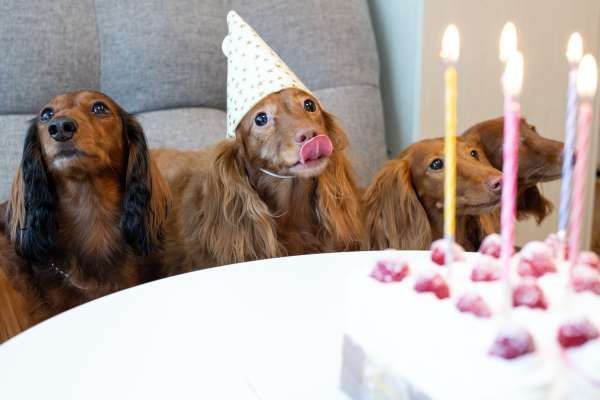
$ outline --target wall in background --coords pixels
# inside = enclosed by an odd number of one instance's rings
[[[522,105],[523,114],[545,136],[563,140],[568,65],[564,56],[569,35],[576,30],[584,36],[585,50],[598,56],[600,45],[600,0],[577,0],[573,1],[555,0],[429,0],[392,2],[371,0],[372,8],[385,17],[376,19],[380,23],[402,25],[401,21],[408,16],[417,20],[409,23],[411,33],[386,39],[387,52],[399,51],[392,59],[413,64],[421,73],[415,73],[405,66],[399,67],[392,65],[385,68],[399,68],[394,74],[391,97],[404,98],[414,85],[413,79],[419,79],[419,89],[414,97],[419,105],[393,108],[386,97],[386,109],[396,110],[395,120],[419,121],[410,125],[406,122],[399,125],[400,129],[393,125],[387,127],[391,145],[405,145],[417,138],[443,136],[443,64],[439,57],[441,37],[448,23],[457,23],[461,34],[461,57],[458,65],[459,73],[459,132],[480,121],[500,116],[502,112],[502,96],[499,81],[503,66],[498,59],[498,41],[503,24],[510,19],[517,25],[520,41],[519,46],[525,57],[525,72]],[[521,244],[532,239],[541,239],[556,229],[557,217],[555,213],[539,227],[532,221],[520,223],[517,232],[517,242]],[[544,194],[558,206],[560,181],[542,185]],[[597,118],[593,131],[592,160],[596,160],[598,148],[598,126]],[[593,192],[589,189],[589,215],[585,238],[590,238]],[[414,51],[405,55],[404,50],[415,45],[421,46],[419,59]],[[594,168],[590,168],[588,189],[593,187]],[[375,26],[379,35],[392,29]],[[420,29],[420,39],[415,39],[414,29]],[[382,88],[388,86],[388,82],[382,81]],[[396,152],[401,148],[392,148]]]
[[[421,63],[423,7],[423,0],[370,0],[369,3],[376,35],[381,68],[381,89],[385,110],[386,136],[389,157],[394,157],[400,150],[409,145],[418,138],[420,119]]]

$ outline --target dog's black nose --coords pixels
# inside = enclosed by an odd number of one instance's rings
[[[51,137],[55,140],[61,142],[71,140],[73,136],[77,130],[77,126],[76,122],[72,119],[68,117],[65,117],[53,120],[48,124],[48,131]]]

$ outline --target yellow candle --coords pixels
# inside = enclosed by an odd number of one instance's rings
[[[457,181],[456,162],[457,104],[457,72],[455,65],[459,57],[460,47],[460,39],[458,30],[455,25],[449,25],[446,29],[442,41],[442,47],[441,56],[446,63],[445,80],[445,172],[444,199],[444,235],[446,239],[453,240],[455,235],[456,213],[456,185]]]
[[[457,70],[453,65],[449,65],[445,72],[445,174],[444,197],[444,233],[447,238],[454,238],[455,233],[456,213],[456,181],[457,183],[456,161],[457,109]]]

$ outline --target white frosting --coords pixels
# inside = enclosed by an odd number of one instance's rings
[[[466,261],[454,264],[449,277],[446,269],[431,263],[427,254],[394,252],[408,261],[411,272],[402,282],[382,283],[368,277],[373,265],[366,265],[363,271],[351,277],[347,285],[346,306],[346,334],[366,352],[369,358],[389,369],[389,374],[408,381],[433,399],[516,399],[561,400],[575,398],[600,399],[600,394],[581,384],[581,388],[597,397],[564,397],[564,393],[574,393],[570,383],[563,379],[561,353],[556,337],[559,325],[565,322],[574,309],[598,326],[600,315],[600,297],[589,293],[574,294],[567,291],[566,280],[568,268],[558,264],[558,273],[544,275],[536,281],[546,295],[548,310],[518,307],[511,310],[510,321],[525,328],[534,337],[536,352],[510,360],[506,360],[488,355],[492,344],[507,320],[503,312],[506,298],[506,288],[502,281],[488,282],[474,282],[470,280],[472,253]],[[448,278],[451,298],[439,300],[431,293],[417,293],[414,289],[415,277],[431,269]],[[578,349],[569,349],[573,362],[600,380],[600,340],[596,340]],[[468,313],[461,313],[456,307],[457,298],[464,293],[479,293],[493,312],[492,318],[478,318]],[[511,277],[514,285],[524,279],[514,272]],[[569,374],[569,382],[576,379]],[[515,266],[518,261],[516,256],[513,260]]]

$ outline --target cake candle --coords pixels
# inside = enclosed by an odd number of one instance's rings
[[[451,265],[453,258],[452,252],[455,233],[456,215],[456,162],[457,106],[457,74],[456,63],[459,57],[460,49],[460,38],[458,30],[455,25],[449,25],[445,30],[442,41],[442,45],[441,56],[445,62],[446,66],[444,78],[445,84],[445,143],[444,148],[445,170],[444,199],[444,236],[446,240],[447,248],[445,260],[447,265]]]
[[[570,225],[569,260],[572,269],[577,259],[581,246],[581,238],[585,200],[585,188],[587,175],[588,153],[590,145],[590,129],[592,122],[593,112],[592,103],[596,92],[597,84],[597,65],[594,57],[588,54],[584,56],[579,66],[577,81],[577,92],[580,99],[578,128],[577,132],[576,157],[573,179],[573,200],[571,221]]]
[[[514,250],[516,215],[516,203],[518,160],[518,149],[520,137],[520,106],[518,99],[521,92],[523,77],[523,55],[516,50],[508,59],[502,79],[502,83],[504,95],[504,130],[503,153],[503,170],[501,204],[501,252],[500,256],[503,276],[507,290],[507,311],[510,307],[510,268],[512,255]]]
[[[577,87],[576,89],[578,66],[583,54],[583,47],[582,38],[580,34],[576,32],[570,36],[568,43],[566,56],[570,67],[568,83],[566,116],[565,123],[565,141],[563,157],[561,194],[560,199],[559,213],[558,236],[560,243],[560,250],[559,259],[564,260],[565,256],[564,251],[569,218],[574,150],[577,125]]]

